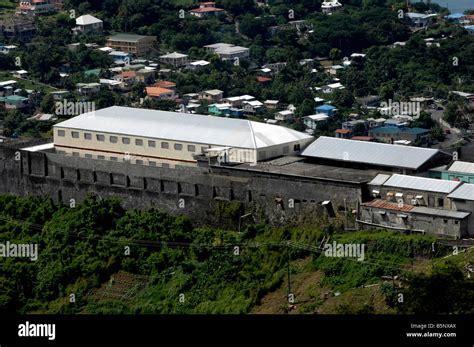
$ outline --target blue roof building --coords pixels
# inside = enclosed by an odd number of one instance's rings
[[[323,113],[329,116],[332,116],[337,110],[335,106],[325,104],[317,107],[315,107],[315,112],[318,113]]]

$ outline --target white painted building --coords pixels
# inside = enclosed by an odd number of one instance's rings
[[[224,149],[229,162],[253,163],[280,156],[297,154],[315,139],[306,134],[284,127],[245,120],[152,110],[113,106],[72,118],[54,126],[54,144],[57,152],[73,156],[114,161],[129,161],[136,164],[156,166],[197,165],[195,156]]]

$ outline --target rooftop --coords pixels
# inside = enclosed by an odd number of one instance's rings
[[[263,148],[279,144],[288,143],[299,140],[312,140],[311,136],[288,128],[279,126],[245,120],[163,111],[114,106],[78,116],[55,125],[55,127],[86,130],[93,131],[181,141],[185,142],[256,149]]]
[[[449,167],[448,171],[474,174],[474,163],[462,161],[456,161]]]
[[[450,181],[430,178],[420,177],[405,175],[394,174],[382,185],[385,187],[392,187],[397,188],[412,189],[418,191],[427,191],[441,193],[450,193],[462,183],[458,181]]]
[[[405,168],[416,170],[441,151],[433,149],[393,145],[370,142],[356,141],[322,136],[315,141],[303,151],[302,156],[360,163],[371,164],[381,166]]]
[[[142,39],[149,37],[150,36],[146,36],[134,34],[129,34],[121,33],[112,36],[107,39],[110,41],[120,41],[133,42],[137,42],[141,40]]]
[[[93,24],[102,23],[103,21],[91,15],[87,14],[76,18],[76,25],[89,25]]]
[[[469,184],[465,183],[448,195],[448,198],[455,199],[465,200],[474,201],[474,184]]]

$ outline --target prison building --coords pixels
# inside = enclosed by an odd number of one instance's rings
[[[383,228],[385,229],[435,235],[443,238],[458,239],[468,237],[469,233],[469,220],[470,212],[432,208],[422,206],[404,205],[377,199],[370,202],[361,204],[357,222],[361,229]]]
[[[470,212],[469,221],[469,236],[474,239],[474,212],[474,194],[474,184],[469,184],[465,183],[448,195],[448,197],[452,202],[453,208],[459,211]]]
[[[395,174],[391,175],[379,174],[368,184],[372,198],[380,198],[388,201],[416,206],[423,206],[433,208],[441,208],[452,209],[453,207],[450,199],[447,196],[462,184],[458,181],[449,181],[430,178]]]
[[[284,127],[245,120],[223,118],[201,115],[114,106],[92,112],[83,114],[65,121],[54,126],[54,145],[57,152],[73,156],[114,161],[123,161],[145,165],[170,167],[196,165],[199,158],[206,157],[213,158],[222,163],[254,163],[281,156],[297,154],[313,140],[312,136]]]
[[[321,136],[302,152],[307,161],[320,164],[347,167],[362,169],[368,169],[404,174],[414,174],[423,173],[432,168],[449,163],[452,159],[451,155],[435,149],[424,148],[368,142],[356,141],[338,138]]]

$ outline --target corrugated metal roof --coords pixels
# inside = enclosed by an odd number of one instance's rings
[[[321,136],[303,151],[302,156],[340,160],[351,162],[364,163],[383,166],[413,169],[417,169],[440,151],[433,149],[385,144],[370,142],[364,142]]]
[[[463,212],[452,210],[440,209],[424,207],[416,207],[411,210],[412,213],[431,215],[442,217],[446,217],[459,219],[463,219],[467,217],[472,213],[468,212]]]
[[[448,171],[454,172],[467,173],[474,174],[474,163],[461,161],[456,161],[449,167]]]
[[[369,207],[385,209],[399,211],[404,212],[408,212],[414,210],[414,206],[406,204],[400,205],[397,203],[395,203],[377,199],[363,204],[365,206]]]
[[[97,132],[121,134],[196,143],[256,149],[302,140],[311,141],[314,137],[285,127],[245,120],[172,112],[114,106],[83,114],[55,125],[55,127],[87,130]]]
[[[378,174],[370,183],[369,181],[369,185],[381,185],[387,181],[390,177],[390,175],[386,174]]]
[[[399,188],[412,189],[418,191],[426,191],[444,193],[450,193],[457,187],[462,183],[458,181],[451,181],[414,176],[393,174],[382,186]]]
[[[457,199],[467,200],[474,201],[474,184],[469,184],[465,183],[448,195],[448,198]]]

